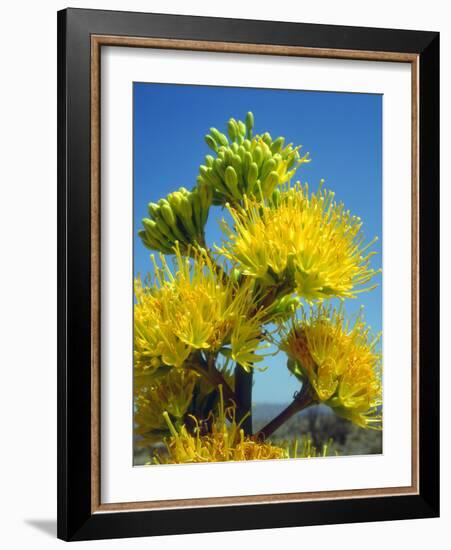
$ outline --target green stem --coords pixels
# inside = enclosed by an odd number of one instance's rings
[[[238,400],[238,405],[236,415],[237,422],[240,422],[244,418],[242,425],[241,426],[244,431],[245,435],[252,435],[252,396],[253,374],[252,368],[248,373],[244,368],[237,364],[235,368],[235,393]]]
[[[309,384],[305,383],[300,392],[296,394],[291,404],[287,406],[284,410],[259,431],[257,435],[261,436],[266,439],[288,420],[296,414],[314,403],[314,399],[312,389]]]

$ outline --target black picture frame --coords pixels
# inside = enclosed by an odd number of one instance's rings
[[[439,513],[439,33],[431,32],[230,19],[77,9],[68,9],[58,12],[58,537],[65,540],[79,540],[220,531],[436,517]],[[363,498],[347,498],[322,501],[271,503],[97,513],[92,511],[92,492],[91,389],[92,382],[91,365],[92,340],[91,319],[91,35],[102,35],[305,47],[349,51],[394,52],[418,55],[419,78],[418,83],[419,115],[418,121],[419,205],[419,450],[419,494]]]

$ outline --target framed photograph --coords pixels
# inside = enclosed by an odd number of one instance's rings
[[[77,540],[432,517],[439,515],[439,287],[438,283],[439,125],[439,33],[430,32],[70,9],[58,13],[58,182],[59,204],[58,537]]]

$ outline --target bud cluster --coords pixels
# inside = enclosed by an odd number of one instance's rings
[[[178,241],[181,251],[186,251],[189,245],[196,244],[204,247],[205,241],[204,230],[212,200],[212,190],[206,185],[200,184],[190,192],[184,186],[155,203],[148,203],[148,210],[150,218],[145,218],[141,221],[144,227],[138,233],[143,243],[147,248],[159,251],[165,254],[170,254],[174,252],[174,246]]]
[[[285,140],[282,136],[274,140],[268,132],[253,137],[254,115],[249,111],[244,122],[231,118],[228,123],[228,137],[215,128],[210,128],[210,133],[206,135],[205,140],[216,156],[206,155],[205,164],[200,166],[200,172],[197,179],[197,183],[208,185],[213,191],[213,204],[236,203],[242,201],[244,196],[254,197],[260,200],[270,197],[277,186],[291,179],[301,163],[309,162],[308,153],[301,158],[299,153],[300,147],[294,147],[291,143],[285,146]]]

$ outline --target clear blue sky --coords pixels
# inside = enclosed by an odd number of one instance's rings
[[[199,167],[209,150],[203,139],[209,128],[213,126],[224,132],[229,117],[244,119],[248,110],[255,114],[255,133],[270,132],[274,138],[282,134],[288,142],[304,145],[302,151],[311,153],[312,162],[298,169],[297,178],[316,189],[321,178],[325,178],[325,186],[335,191],[337,199],[364,221],[363,229],[368,241],[377,235],[380,241],[373,247],[379,254],[373,258],[373,268],[381,267],[382,233],[382,95],[285,90],[273,90],[164,84],[134,83],[134,273],[143,275],[150,270],[149,253],[136,235],[143,217],[147,216],[147,204],[155,201],[181,186],[189,188],[194,186]],[[255,374],[254,398],[255,402],[288,403],[299,384],[288,374],[283,353],[260,364],[271,367],[265,372]],[[382,283],[380,275],[377,280],[379,287],[371,292],[360,294],[359,299],[345,302],[347,311],[351,314],[364,304],[366,319],[376,332],[382,330]],[[207,228],[208,243],[219,242],[221,234],[217,221],[223,215],[218,207],[211,210]]]

